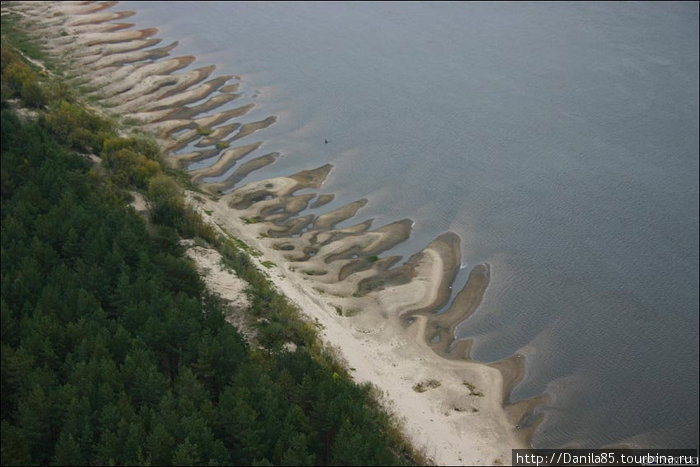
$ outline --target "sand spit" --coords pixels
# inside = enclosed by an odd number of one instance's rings
[[[219,160],[215,163],[208,167],[190,172],[193,176],[191,181],[196,182],[204,177],[212,177],[222,175],[239,160],[255,150],[262,144],[262,141],[248,145],[238,147],[225,151]],[[182,158],[180,160],[186,160],[188,159]]]
[[[440,464],[509,464],[511,448],[526,447],[528,431],[519,426],[539,399],[509,405],[510,391],[523,375],[523,358],[517,355],[489,366],[469,361],[470,341],[454,341],[455,327],[474,312],[481,303],[491,277],[488,263],[474,267],[466,284],[445,313],[434,313],[447,304],[461,260],[460,239],[455,233],[443,233],[402,264],[399,256],[380,256],[409,237],[414,223],[407,218],[374,228],[372,219],[343,228],[337,226],[354,218],[368,201],[362,198],[318,215],[312,211],[333,202],[334,194],[318,193],[333,167],[329,164],[289,175],[245,183],[247,175],[276,161],[278,152],[258,153],[262,142],[234,146],[240,140],[275,123],[274,115],[251,123],[242,119],[255,105],[239,92],[239,76],[210,77],[215,67],[190,68],[196,57],[172,55],[178,43],[157,47],[156,28],[136,30],[116,22],[134,13],[106,11],[118,2],[91,3],[27,2],[2,8],[21,13],[27,31],[43,41],[48,54],[66,64],[67,70],[88,88],[105,111],[129,125],[154,133],[170,155],[169,162],[180,169],[195,161],[199,167],[191,172],[192,181],[215,198],[188,193],[188,201],[216,228],[237,237],[264,253],[261,259],[280,265],[271,270],[270,279],[310,318],[321,324],[325,340],[340,348],[357,381],[370,381],[384,391],[386,402],[404,418],[406,432],[415,444]],[[211,262],[214,253],[190,248],[190,253],[198,262]],[[236,107],[216,110],[236,99],[246,101]],[[209,286],[225,292],[228,285],[214,281]],[[226,180],[211,181],[230,173]]]
[[[259,121],[244,124],[241,128],[239,132],[232,138],[232,141],[242,138],[251,134],[258,130],[266,128],[271,125],[276,121],[276,116],[271,116]]]
[[[479,264],[472,269],[465,287],[458,293],[449,309],[440,315],[428,314],[425,339],[433,350],[446,358],[463,359],[469,357],[468,350],[469,345],[465,349],[466,341],[458,342],[454,340],[456,326],[473,314],[481,303],[490,279],[490,266],[486,264]]]
[[[233,122],[233,123],[222,125],[212,129],[212,133],[208,136],[202,138],[194,145],[197,147],[205,147],[214,145],[218,142],[223,140],[230,135],[235,131],[239,129],[241,125],[237,122]]]
[[[205,182],[202,187],[211,193],[220,193],[235,186],[248,175],[253,172],[273,163],[280,154],[276,152],[257,157],[245,162],[232,173],[224,182],[212,183]]]
[[[126,54],[115,54],[102,57],[98,59],[86,66],[87,70],[94,70],[98,71],[101,69],[116,66],[123,66],[123,65],[150,59],[152,60],[166,57],[178,44],[176,41],[166,46],[157,49],[143,50]]]
[[[334,200],[335,197],[334,194],[323,194],[318,196],[314,202],[310,205],[310,208],[314,209],[320,207],[321,207],[329,203]]]
[[[144,40],[136,40],[122,43],[110,44],[107,46],[94,46],[90,48],[69,51],[76,64],[82,61],[96,60],[101,57],[106,56],[137,51],[159,44],[163,40],[159,39],[148,39]],[[66,55],[57,48],[55,52],[48,52],[54,56],[63,57]]]
[[[78,26],[92,24],[99,24],[110,21],[122,19],[133,16],[134,12],[132,11],[123,11],[119,12],[109,12],[89,14],[84,14],[67,24],[67,26]]]
[[[216,78],[200,85],[181,92],[174,93],[169,90],[161,96],[139,104],[139,108],[146,110],[160,110],[164,108],[169,108],[181,106],[199,101],[209,96],[220,87],[224,83],[230,79],[230,76]],[[236,95],[234,94],[224,94],[227,95]]]

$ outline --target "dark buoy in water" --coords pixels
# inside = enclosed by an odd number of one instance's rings
[[[324,139],[325,144],[328,144],[328,140],[326,139]]]

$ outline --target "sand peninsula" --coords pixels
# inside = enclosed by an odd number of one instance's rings
[[[370,381],[384,392],[386,405],[403,419],[405,431],[411,440],[438,464],[510,464],[512,448],[526,447],[533,427],[521,428],[521,421],[540,398],[509,404],[509,392],[523,375],[525,362],[519,355],[488,365],[469,361],[470,342],[454,340],[455,327],[478,308],[491,278],[488,263],[473,267],[467,283],[444,314],[435,312],[448,304],[453,281],[460,267],[460,238],[450,231],[439,236],[400,265],[401,257],[380,255],[409,237],[414,222],[407,218],[374,229],[372,219],[343,229],[334,226],[351,218],[368,202],[363,198],[318,216],[311,211],[332,202],[335,196],[308,192],[320,188],[333,166],[326,165],[275,178],[246,183],[245,176],[276,161],[277,153],[258,154],[262,142],[257,133],[275,122],[275,116],[252,122],[243,120],[254,104],[237,101],[240,77],[234,75],[211,77],[215,66],[189,67],[196,59],[191,56],[171,57],[177,43],[161,45],[155,28],[139,29],[121,21],[135,13],[131,11],[113,11],[118,2],[17,2],[2,8],[20,16],[27,33],[42,41],[46,54],[65,65],[73,83],[87,86],[103,111],[123,121],[138,122],[139,129],[155,134],[173,167],[187,170],[191,163],[200,161],[200,168],[191,171],[192,181],[211,197],[187,191],[187,200],[223,233],[239,238],[263,254],[253,261],[276,265],[269,270],[271,281],[311,319],[321,325],[323,339],[339,348],[357,382]],[[223,182],[208,181],[227,173],[237,164],[241,164]],[[191,152],[172,153],[190,147]]]

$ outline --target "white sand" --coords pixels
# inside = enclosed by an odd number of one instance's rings
[[[447,360],[438,356],[423,341],[425,317],[418,317],[408,330],[403,330],[395,319],[382,317],[374,313],[361,313],[352,317],[340,317],[326,296],[319,295],[308,282],[284,267],[269,269],[271,279],[279,290],[299,307],[308,318],[322,325],[321,338],[339,348],[357,382],[369,381],[383,391],[386,405],[403,419],[406,433],[416,447],[422,449],[439,465],[490,465],[495,463],[510,464],[511,449],[526,447],[504,412],[502,405],[502,376],[498,370],[479,363]],[[255,232],[257,224],[245,225],[226,204],[226,198],[215,201],[206,198],[202,202],[195,200],[192,193],[188,193],[187,199],[208,221],[264,253],[260,258],[252,258],[261,270],[265,270],[260,263],[268,259],[281,266],[286,263],[280,252],[267,247]],[[412,386],[432,379],[439,381],[441,386],[421,393],[415,391]],[[464,381],[472,384],[485,396],[472,396]],[[433,267],[431,273],[440,274],[439,268]],[[204,214],[204,210],[211,211],[211,215]]]
[[[253,328],[249,325],[246,316],[246,311],[250,306],[246,291],[248,284],[232,271],[224,267],[221,262],[221,255],[214,249],[197,246],[190,246],[186,251],[187,256],[193,260],[198,271],[203,278],[207,289],[224,299],[229,309],[226,315],[226,321],[238,329],[248,340],[255,335]]]

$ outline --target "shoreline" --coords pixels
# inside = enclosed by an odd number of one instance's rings
[[[543,396],[508,405],[510,391],[524,375],[524,358],[518,355],[487,365],[469,360],[470,342],[447,339],[458,325],[479,307],[490,280],[489,264],[477,265],[448,310],[439,316],[433,312],[447,304],[461,260],[460,239],[455,233],[443,233],[398,267],[398,256],[378,256],[410,237],[412,222],[409,218],[374,228],[371,220],[341,229],[333,228],[339,223],[353,218],[368,201],[362,198],[316,217],[303,211],[332,202],[332,195],[294,194],[301,189],[319,189],[333,167],[327,165],[286,176],[245,184],[245,176],[274,162],[277,153],[254,153],[264,142],[256,133],[275,122],[274,115],[255,122],[239,120],[255,105],[242,103],[231,110],[216,112],[218,107],[237,98],[237,76],[212,77],[214,66],[187,70],[196,57],[169,55],[177,43],[162,47],[155,28],[135,30],[108,23],[132,16],[134,12],[105,12],[119,2],[54,4],[49,2],[9,7],[32,19],[54,56],[81,69],[80,80],[97,87],[98,100],[114,106],[103,109],[140,122],[143,129],[157,134],[159,143],[168,153],[199,140],[194,152],[166,157],[170,164],[180,168],[194,161],[212,159],[212,165],[189,172],[193,182],[219,199],[204,198],[187,191],[187,199],[208,222],[263,253],[262,258],[250,258],[264,271],[263,261],[279,265],[268,271],[272,281],[306,316],[320,324],[322,339],[340,350],[357,382],[371,382],[384,393],[384,403],[403,419],[403,427],[410,440],[438,464],[510,464],[510,449],[527,447],[538,420],[525,430],[517,426]],[[236,166],[230,178],[212,184],[204,181],[207,177],[221,175]],[[219,192],[236,187],[228,194]]]
[[[360,383],[371,382],[384,392],[384,403],[402,419],[405,432],[417,448],[426,450],[426,454],[439,465],[492,465],[496,460],[505,465],[510,464],[510,449],[529,447],[530,431],[516,431],[510,414],[505,411],[502,398],[506,387],[501,371],[489,365],[465,360],[445,359],[434,352],[423,338],[428,320],[424,315],[418,315],[406,329],[399,319],[390,320],[380,316],[363,313],[349,317],[341,316],[326,302],[327,298],[308,288],[308,283],[288,269],[277,267],[269,271],[270,278],[281,292],[299,307],[305,315],[323,326],[320,332],[322,339],[340,350],[355,380]],[[202,198],[203,202],[195,200],[193,191],[186,195],[199,212],[225,233],[236,237],[263,253],[260,257],[252,258],[261,270],[263,261],[284,262],[279,252],[269,250],[248,226],[229,214],[229,208],[221,202]],[[439,381],[441,386],[418,393],[413,387],[432,380]],[[484,395],[473,395],[469,384]]]

